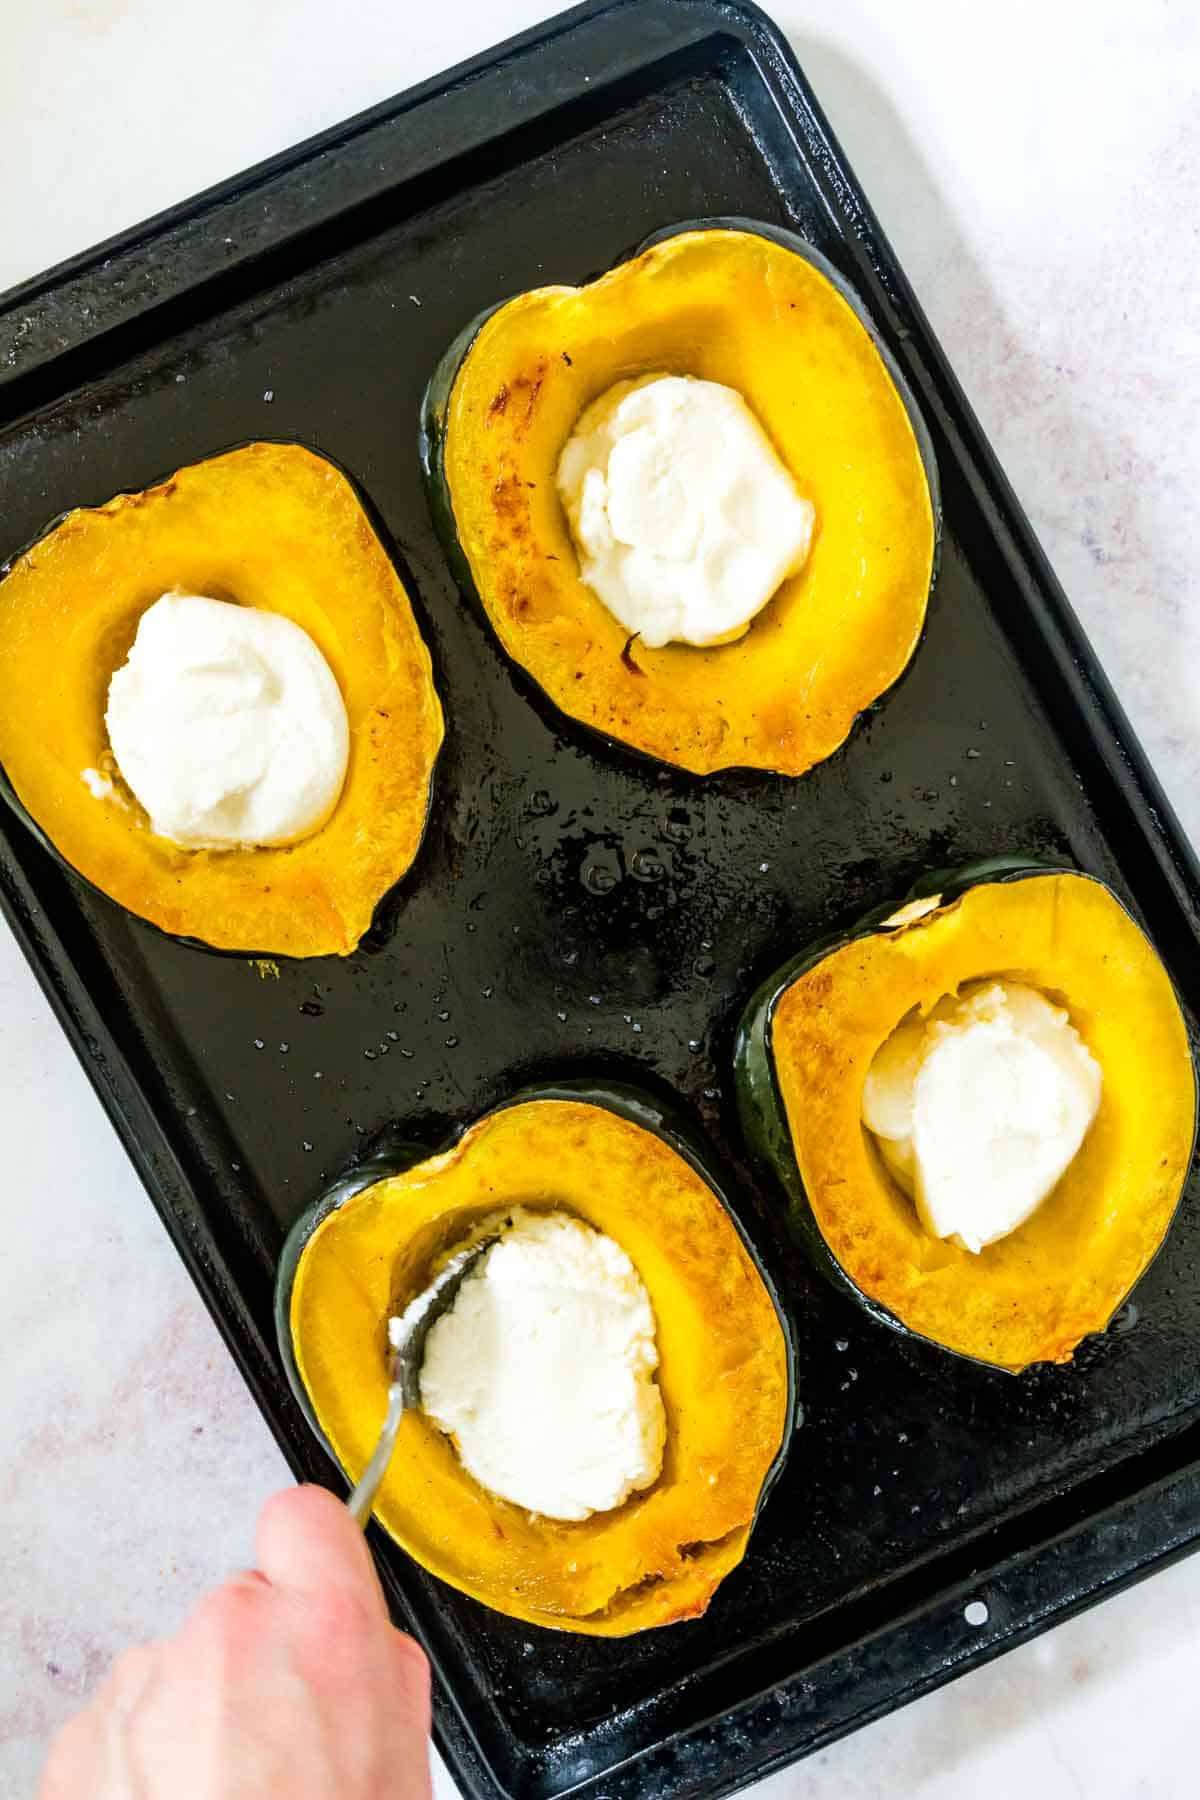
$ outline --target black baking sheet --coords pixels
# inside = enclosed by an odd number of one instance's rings
[[[756,1186],[743,1161],[729,1082],[733,1021],[754,984],[798,944],[902,891],[923,869],[1014,850],[1064,857],[1105,878],[1141,914],[1173,972],[1193,1027],[1200,996],[1197,867],[787,47],[761,12],[715,0],[632,0],[581,8],[19,290],[0,305],[0,554],[12,553],[62,508],[95,503],[248,437],[299,437],[337,458],[367,490],[413,587],[449,719],[429,832],[416,866],[357,955],[269,968],[172,944],[66,875],[0,807],[0,894],[9,917],[277,1437],[299,1473],[334,1479],[286,1389],[273,1341],[270,1288],[283,1233],[330,1173],[388,1126],[436,1140],[524,1082],[605,1073],[678,1097],[738,1176],[741,1215],[789,1301],[797,1340],[803,1426],[747,1556],[700,1622],[616,1643],[561,1636],[504,1620],[438,1584],[377,1538],[388,1589],[435,1659],[438,1745],[470,1795],[719,1795],[1030,1634],[1188,1546],[1200,1525],[1200,1296],[1195,1179],[1164,1252],[1113,1330],[1085,1346],[1073,1367],[995,1374],[879,1328],[811,1276],[781,1238],[775,1195]],[[800,781],[736,773],[698,780],[608,748],[562,719],[511,668],[449,577],[429,525],[415,452],[419,395],[444,346],[479,309],[528,286],[589,278],[661,226],[709,215],[745,215],[797,228],[857,287],[925,412],[940,463],[945,513],[941,567],[924,641],[908,673],[834,757]],[[980,1597],[988,1623],[969,1627],[963,1606]]]

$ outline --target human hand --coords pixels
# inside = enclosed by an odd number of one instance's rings
[[[428,1800],[429,1671],[420,1647],[391,1625],[369,1551],[345,1508],[320,1487],[288,1489],[268,1500],[259,1519],[255,1569],[225,1583],[200,1603],[176,1638],[131,1649],[120,1657],[89,1706],[58,1734],[44,1771],[38,1800],[384,1800]]]

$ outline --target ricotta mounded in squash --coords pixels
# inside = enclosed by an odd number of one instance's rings
[[[452,1305],[429,1331],[420,1381],[423,1410],[453,1440],[466,1470],[491,1492],[548,1519],[577,1520],[618,1507],[635,1492],[651,1486],[662,1468],[666,1416],[655,1376],[658,1360],[654,1316],[645,1286],[626,1253],[608,1236],[562,1211],[542,1214],[516,1207],[499,1239],[465,1280]]]
[[[147,813],[155,834],[188,848],[288,845],[313,832],[329,817],[341,793],[348,765],[350,738],[346,708],[335,677],[316,643],[300,625],[277,613],[195,595],[169,593],[154,602],[142,616],[126,663],[111,676],[106,716],[109,739],[121,775]],[[95,797],[104,797],[86,770],[82,776]]]
[[[1022,1225],[1054,1189],[1079,1150],[1098,1109],[1102,1090],[1102,1072],[1064,1011],[1027,984],[978,980],[937,1004],[927,1016],[910,1013],[879,1049],[864,1083],[862,1114],[890,1170],[915,1202],[923,1223],[935,1238],[953,1238],[975,1253]]]
[[[740,638],[785,579],[803,567],[811,544],[815,514],[740,393],[715,381],[657,374],[617,383],[585,410],[559,458],[557,480],[580,559],[582,578],[627,630],[652,649],[676,641],[704,647]]]

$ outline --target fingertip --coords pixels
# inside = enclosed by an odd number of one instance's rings
[[[289,1522],[293,1517],[319,1519],[323,1514],[332,1521],[332,1514],[342,1515],[346,1510],[330,1491],[314,1483],[298,1483],[280,1490],[268,1497],[261,1508],[259,1520],[260,1530],[274,1528],[277,1520]]]
[[[335,1590],[355,1595],[365,1606],[386,1616],[386,1604],[365,1539],[344,1505],[324,1488],[307,1484],[280,1491],[266,1501],[260,1514],[257,1535],[257,1565],[272,1584],[305,1593]]]
[[[257,1544],[260,1551],[265,1541],[269,1549],[280,1545],[289,1546],[297,1537],[308,1536],[354,1539],[361,1543],[361,1533],[350,1518],[347,1509],[326,1489],[314,1484],[301,1484],[275,1492],[264,1502],[259,1518]]]

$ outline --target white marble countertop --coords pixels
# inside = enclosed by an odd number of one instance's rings
[[[1200,346],[1196,326],[1200,268],[1200,30],[1187,0],[1017,0],[982,10],[954,0],[782,0],[775,6],[1194,841],[1200,839]],[[247,1559],[257,1502],[286,1476],[283,1463],[6,929],[0,926],[0,1125],[8,1170],[0,1276],[0,1433],[7,1455],[0,1481],[0,1792],[31,1793],[45,1743],[127,1640],[171,1631],[199,1591]],[[339,0],[176,0],[0,0],[5,36],[0,72],[0,289],[543,16],[543,0]],[[949,1800],[1075,1794],[1103,1800],[1195,1794],[1194,1716],[1200,1675],[1200,1557],[1184,1564],[762,1785],[763,1800]]]

